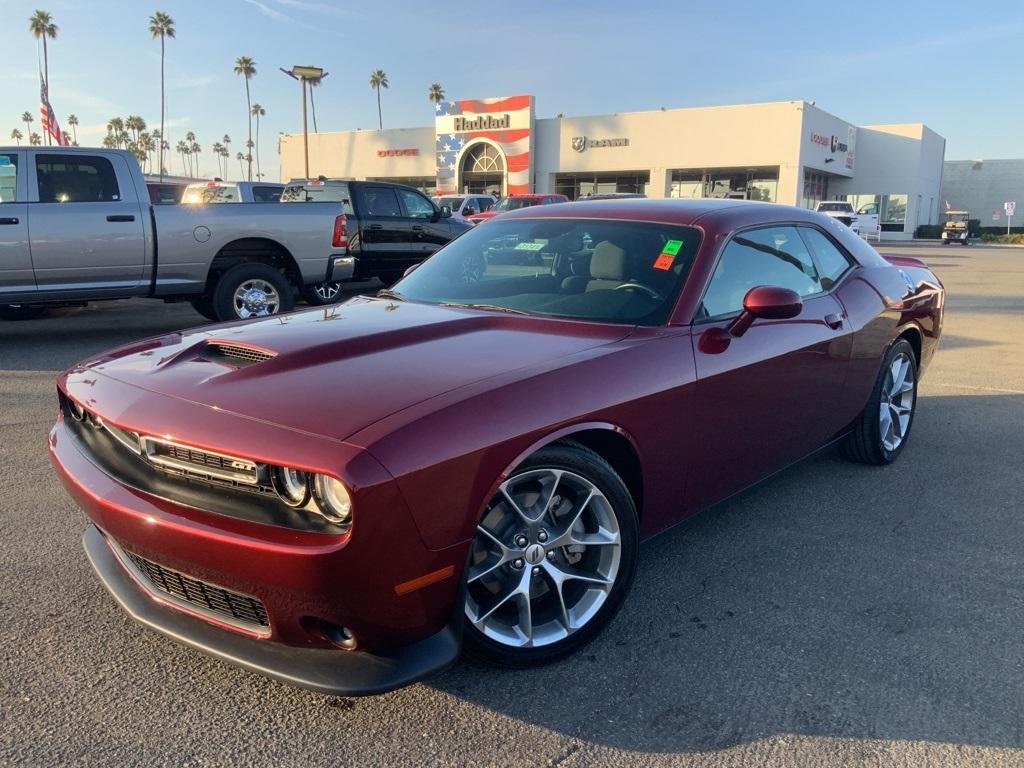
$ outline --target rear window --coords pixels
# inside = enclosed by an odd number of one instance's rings
[[[213,184],[203,183],[201,184],[190,184],[186,189],[182,199],[183,204],[230,203],[240,202],[239,192],[235,184]]]
[[[47,203],[113,202],[121,199],[114,169],[108,158],[96,156],[38,154],[36,158],[36,166],[39,202]]]
[[[257,186],[253,188],[253,200],[256,202],[279,202],[281,197],[282,189],[278,187],[262,186]]]
[[[847,212],[852,213],[853,209],[851,203],[843,202],[837,202],[833,203],[820,203],[818,207],[818,211],[823,212]]]
[[[354,210],[352,206],[349,184],[336,182],[313,182],[304,184],[290,184],[286,186],[280,197],[280,202],[285,203],[314,202],[339,202],[343,204],[345,214],[354,215]]]
[[[497,211],[509,211],[534,206],[539,204],[540,198],[512,197],[506,197],[501,200],[492,208]]]

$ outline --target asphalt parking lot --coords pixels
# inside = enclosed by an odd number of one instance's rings
[[[125,341],[203,322],[189,307],[137,300],[58,310],[33,321],[0,324],[0,764],[330,765],[885,765],[1024,764],[1024,506],[1021,502],[1024,446],[1024,248],[881,246],[881,251],[924,257],[943,280],[949,293],[945,333],[937,359],[921,383],[919,408],[909,444],[898,464],[885,468],[858,467],[828,451],[740,498],[698,516],[643,546],[635,588],[612,626],[579,656],[531,672],[496,670],[465,661],[421,684],[377,698],[331,699],[294,689],[200,655],[133,624],[94,577],[79,544],[85,518],[60,487],[47,458],[45,438],[55,413],[54,376],[77,359]]]

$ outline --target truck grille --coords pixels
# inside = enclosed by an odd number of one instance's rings
[[[840,222],[846,226],[850,226],[852,222],[852,218],[848,216],[837,216],[836,219]]]
[[[193,578],[155,563],[133,553],[124,552],[139,573],[153,590],[194,606],[216,616],[256,628],[269,629],[269,619],[264,605],[256,598],[231,591]]]

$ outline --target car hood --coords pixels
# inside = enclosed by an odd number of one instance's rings
[[[487,378],[534,367],[625,338],[631,327],[565,321],[380,299],[355,299],[345,304],[254,321],[212,326],[170,334],[115,350],[78,366],[142,389],[305,432],[341,440],[402,409]]]

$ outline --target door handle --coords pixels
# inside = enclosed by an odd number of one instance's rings
[[[840,329],[843,325],[843,319],[841,315],[835,314],[830,314],[825,316],[824,321],[830,328],[835,330]]]
[[[381,230],[383,229],[383,225],[379,224],[370,224],[369,227],[370,230]]]
[[[135,222],[135,216],[130,214],[126,214],[124,215],[108,215],[105,219],[109,222]]]
[[[19,219],[16,217],[6,217],[4,218],[0,218],[0,225],[15,225],[19,224]]]

